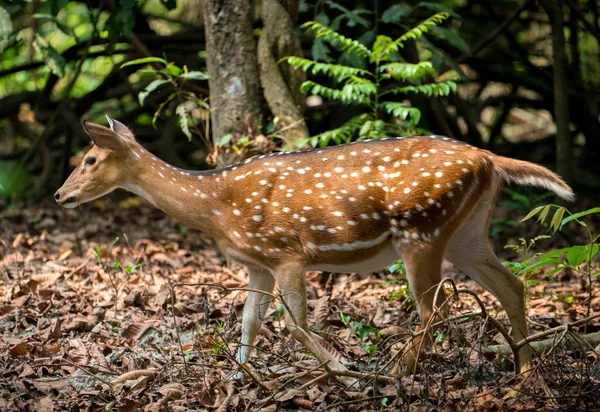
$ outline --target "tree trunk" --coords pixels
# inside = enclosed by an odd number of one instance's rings
[[[302,57],[302,49],[300,41],[296,33],[295,23],[297,19],[299,0],[262,0],[261,11],[264,27],[258,42],[258,59],[260,78],[266,100],[274,116],[279,119],[277,135],[284,141],[287,148],[293,150],[305,147],[309,134],[304,119],[304,97],[300,91],[300,86],[306,79],[305,73],[301,70],[296,70],[286,63],[279,63],[279,59],[289,56],[295,56]]]
[[[568,181],[572,180],[572,141],[570,133],[570,129],[568,91],[568,67],[565,46],[564,28],[563,17],[561,10],[562,0],[546,0],[542,3],[549,16],[552,28],[553,68],[554,118],[557,127],[556,150],[557,173]]]
[[[207,68],[209,74],[212,138],[214,146],[218,149],[218,143],[224,135],[232,134],[232,143],[244,135],[252,136],[257,133],[261,122],[261,97],[257,65],[257,56],[252,27],[252,5],[250,0],[205,0],[203,3],[207,54],[206,58]],[[216,161],[219,166],[227,165],[241,160],[240,156],[232,152],[217,152]]]

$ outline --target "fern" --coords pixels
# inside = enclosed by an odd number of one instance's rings
[[[426,61],[417,63],[416,64],[395,62],[386,64],[379,66],[378,70],[380,74],[380,79],[393,79],[401,81],[405,81],[409,80],[414,81],[420,81],[424,79],[428,76],[435,76],[436,72],[431,63]]]
[[[356,40],[350,39],[319,23],[312,21],[314,22],[308,22],[302,25],[303,28],[306,28],[308,32],[314,32],[316,37],[317,38],[321,38],[335,47],[347,52],[353,52],[362,57],[370,56],[371,52],[368,48]]]
[[[374,75],[368,71],[363,69],[346,66],[318,62],[311,60],[293,56],[289,56],[281,60],[286,61],[286,62],[296,69],[301,69],[306,72],[310,72],[314,75],[322,74],[335,79],[340,82],[352,76],[363,76],[367,75],[372,76]]]
[[[360,130],[365,123],[372,120],[372,115],[369,113],[358,115],[352,118],[339,128],[334,129],[318,134],[308,139],[310,143],[313,147],[325,147],[332,141],[337,144],[349,143],[356,132]]]
[[[399,62],[397,52],[408,39],[418,39],[431,28],[436,26],[449,17],[448,12],[441,12],[427,19],[395,40],[387,36],[378,35],[371,50],[359,42],[348,38],[319,23],[313,22],[304,23],[303,27],[315,34],[316,38],[327,42],[344,52],[353,53],[367,59],[374,66],[373,70],[337,64],[325,63],[298,57],[288,57],[281,59],[293,67],[315,75],[324,75],[335,81],[336,85],[331,87],[308,80],[302,84],[301,91],[308,94],[318,95],[329,100],[339,100],[345,105],[364,106],[365,112],[355,116],[338,128],[321,133],[308,139],[310,145],[324,147],[332,143],[338,144],[346,142],[385,137],[393,135],[416,133],[421,116],[420,110],[402,102],[383,100],[385,96],[414,93],[428,96],[446,96],[457,90],[455,81],[434,82],[437,72],[430,61],[415,63]],[[383,89],[384,81],[393,83]],[[400,82],[400,86],[393,82]]]
[[[373,47],[373,51],[371,55],[371,62],[390,61],[392,54],[398,52],[398,49],[402,47],[404,42],[410,39],[415,40],[422,37],[424,33],[428,32],[429,28],[436,26],[449,17],[448,12],[440,12],[429,18],[394,41],[390,38],[386,36],[378,36],[376,41]]]
[[[447,96],[452,92],[456,92],[456,83],[453,81],[446,81],[446,82],[426,84],[420,85],[413,85],[395,88],[391,90],[381,93],[381,95],[390,94],[388,93],[395,94],[401,93],[402,94],[412,93],[423,94],[428,97],[435,96]]]
[[[410,107],[407,107],[405,103],[399,102],[391,102],[387,101],[380,104],[380,107],[388,113],[399,119],[409,122],[411,126],[415,126],[420,122],[421,113],[419,109]]]

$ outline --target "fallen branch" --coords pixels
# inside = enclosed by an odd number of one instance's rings
[[[600,331],[586,335],[582,335],[571,333],[567,334],[563,340],[566,347],[572,349],[581,347],[582,341],[594,347],[600,344]],[[557,343],[555,338],[551,338],[540,341],[528,342],[533,352],[540,354],[552,349]],[[503,356],[509,356],[513,353],[509,344],[502,344],[500,345],[492,345],[485,348],[486,351],[497,353]],[[565,330],[564,326],[552,329],[552,333],[559,333]]]

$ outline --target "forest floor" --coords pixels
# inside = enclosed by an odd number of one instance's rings
[[[484,318],[468,315],[482,311],[475,297],[462,294],[451,300],[450,321],[436,333],[432,349],[423,351],[417,373],[397,378],[389,374],[399,347],[408,340],[419,318],[403,277],[388,272],[364,276],[341,274],[327,277],[317,272],[308,272],[309,309],[314,328],[337,358],[360,375],[360,387],[344,388],[328,375],[323,368],[286,330],[280,301],[271,304],[258,337],[249,368],[250,376],[234,382],[227,377],[238,369],[234,355],[239,337],[247,277],[242,267],[229,267],[211,239],[196,231],[188,230],[134,197],[118,203],[103,199],[70,211],[48,203],[36,208],[5,211],[0,217],[0,411],[103,410],[211,410],[411,410],[600,410],[600,349],[583,343],[567,349],[559,343],[568,333],[558,332],[545,336],[556,341],[546,353],[535,357],[536,372],[528,378],[513,375],[512,357],[499,356],[489,346],[507,343],[494,325]],[[528,287],[527,313],[532,334],[585,318],[587,307],[586,280],[576,274],[562,272]],[[545,229],[532,223],[513,228],[507,222],[521,217],[502,208],[496,213],[505,226],[494,239],[502,261],[521,259],[502,245],[546,233]],[[490,316],[508,326],[506,316],[495,299],[445,261],[444,274],[478,295]],[[558,236],[540,243],[538,251],[566,246],[565,239]],[[600,295],[592,298],[592,313],[600,312]],[[587,326],[587,334],[600,330],[597,318]],[[585,332],[581,326],[570,329],[576,334]]]

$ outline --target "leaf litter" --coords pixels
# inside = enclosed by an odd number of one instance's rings
[[[361,387],[350,390],[336,383],[319,362],[290,336],[286,329],[281,302],[275,301],[270,304],[242,381],[229,378],[240,369],[235,360],[247,279],[244,269],[235,265],[229,267],[212,240],[198,231],[187,230],[162,213],[137,202],[120,205],[99,201],[82,209],[64,210],[52,206],[3,212],[0,237],[0,406],[5,410],[139,410],[153,411],[300,410],[470,410],[514,410],[599,409],[595,393],[600,389],[599,347],[564,348],[558,345],[536,359],[536,376],[527,379],[512,375],[512,361],[485,348],[506,342],[490,323],[471,315],[479,310],[476,300],[466,296],[452,300],[449,323],[434,333],[432,349],[423,351],[417,373],[399,377],[389,376],[394,357],[418,321],[415,304],[400,276],[388,272],[370,275],[307,273],[307,292],[314,328],[323,345],[360,377]],[[540,282],[531,287],[528,305],[531,334],[585,317],[586,295],[580,279],[567,275],[549,282]],[[507,325],[506,316],[496,300],[445,262],[443,272],[478,293],[492,316]],[[588,333],[600,331],[598,319],[588,324]],[[600,298],[591,301],[594,314],[600,309]]]

